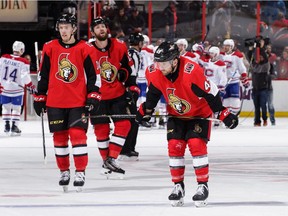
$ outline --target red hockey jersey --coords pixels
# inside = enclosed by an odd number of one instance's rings
[[[52,40],[43,45],[43,49],[40,67],[40,74],[37,89],[39,94],[47,94],[47,101],[46,105],[49,107],[64,108],[69,108],[80,107],[85,105],[88,93],[92,92],[99,91],[99,79],[96,86],[96,55],[92,46],[84,41],[77,41],[73,44],[64,44],[59,40]]]
[[[172,81],[163,75],[161,71],[157,69],[152,65],[146,69],[146,75],[149,85],[149,90],[147,95],[146,104],[146,108],[154,108],[154,104],[150,107],[149,101],[153,101],[152,95],[158,95],[161,91],[167,102],[167,112],[171,115],[180,116],[207,117],[212,114],[211,105],[213,108],[213,97],[218,97],[218,90],[215,84],[209,82],[204,75],[203,70],[199,65],[192,61],[184,57],[180,57],[179,66],[177,70],[177,78]],[[221,100],[214,100],[218,103],[215,109],[220,109],[222,106]],[[153,88],[150,88],[150,85],[153,85]],[[149,91],[153,91],[154,88],[154,93],[150,92]]]
[[[97,56],[97,71],[101,76],[101,86],[100,90],[102,98],[102,100],[108,100],[113,99],[119,97],[124,94],[125,90],[125,85],[117,79],[118,69],[122,69],[126,70],[129,75],[131,74],[131,67],[129,67],[133,65],[133,62],[129,56],[127,47],[125,43],[117,39],[113,38],[109,38],[107,47],[101,49],[96,46],[94,41],[91,43],[95,46],[94,51]]]

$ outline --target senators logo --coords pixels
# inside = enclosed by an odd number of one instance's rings
[[[168,98],[168,102],[171,107],[178,113],[182,115],[190,111],[191,107],[191,105],[185,100],[181,99],[174,94],[175,89],[168,89],[167,92]]]
[[[66,83],[70,83],[76,80],[76,79],[78,75],[78,71],[75,65],[71,63],[71,62],[68,58],[69,53],[64,53],[59,56],[58,63],[58,71],[56,74],[56,78]]]
[[[107,82],[110,83],[114,82],[117,76],[117,68],[108,61],[108,57],[107,56],[105,57],[101,57],[98,64],[99,64],[100,70],[100,74],[102,78],[103,79]]]

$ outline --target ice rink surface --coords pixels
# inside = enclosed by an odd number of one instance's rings
[[[253,127],[253,118],[240,118],[240,125],[234,130],[220,128],[212,130],[211,140],[208,145],[210,166],[209,197],[207,207],[197,209],[191,199],[197,187],[192,164],[192,159],[186,150],[186,175],[185,180],[186,192],[185,203],[183,207],[171,207],[168,197],[173,188],[169,172],[167,152],[166,131],[157,129],[139,131],[137,149],[140,153],[139,161],[120,161],[121,167],[126,170],[125,180],[107,180],[99,174],[102,163],[96,144],[95,137],[90,126],[88,133],[89,164],[86,173],[86,183],[82,193],[77,193],[71,180],[68,193],[63,193],[58,184],[59,172],[56,165],[51,135],[48,131],[48,125],[45,121],[45,132],[48,164],[44,165],[42,144],[41,121],[33,121],[21,122],[22,137],[6,137],[1,126],[0,141],[0,216],[88,216],[92,215],[99,216],[110,215],[121,216],[177,216],[229,216],[288,216],[288,118],[276,118],[276,126],[261,127],[257,128]],[[71,170],[74,174],[74,164],[71,160]]]

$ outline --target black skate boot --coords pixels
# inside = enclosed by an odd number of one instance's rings
[[[163,117],[160,117],[159,120],[159,129],[165,129],[166,125],[166,123]]]
[[[208,187],[207,183],[201,183],[199,184],[198,185],[198,189],[197,187],[196,193],[192,198],[195,203],[195,206],[198,207],[204,207],[208,204],[207,200],[209,193]]]
[[[180,184],[182,183],[176,183],[171,193],[168,198],[170,201],[172,206],[175,207],[179,207],[184,205],[184,195],[185,197],[184,183]]]
[[[124,179],[124,177],[125,171],[122,169],[120,167],[117,163],[115,159],[111,157],[108,157],[104,162],[103,166],[102,164],[102,169],[101,174],[106,176],[108,180],[109,179]]]
[[[138,161],[138,159],[139,153],[134,150],[131,151],[126,153],[127,152],[121,153],[120,154],[117,159],[123,161],[127,160],[132,161]]]
[[[75,177],[73,185],[74,185],[75,188],[76,186],[76,191],[79,192],[83,191],[82,190],[83,185],[84,187],[85,181],[85,172],[80,172],[76,171],[75,173]]]
[[[11,127],[10,129],[10,122],[9,121],[5,121],[5,125],[4,134],[5,132],[8,136],[9,135]]]
[[[60,176],[59,185],[63,187],[63,191],[66,192],[68,192],[68,187],[70,180],[70,170],[65,170],[67,171],[62,171],[60,172]]]
[[[21,135],[21,131],[15,124],[14,122],[12,125],[11,132],[11,136],[20,136]]]

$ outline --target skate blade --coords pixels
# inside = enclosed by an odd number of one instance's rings
[[[65,186],[61,186],[63,187],[63,191],[64,193],[68,193],[68,186],[67,185]]]
[[[77,188],[76,186],[76,192],[79,193],[83,191],[83,187],[82,186],[78,186]]]
[[[124,174],[120,173],[117,173],[112,171],[108,169],[102,168],[101,172],[99,173],[102,175],[106,177],[108,181],[109,179],[114,180],[112,179],[117,180],[117,179],[119,180],[123,180],[124,178]]]
[[[172,206],[175,207],[180,207],[184,205],[184,199],[182,198],[179,200],[172,200],[170,201]]]
[[[21,133],[16,133],[12,132],[10,136],[13,136],[11,137],[16,136],[21,136]]]
[[[195,202],[195,206],[200,208],[203,207],[207,206],[208,203],[207,200],[208,199],[201,201],[193,201]]]
[[[119,155],[117,159],[117,160],[122,161],[137,161],[140,159],[136,156],[133,156],[129,157],[125,155]]]

